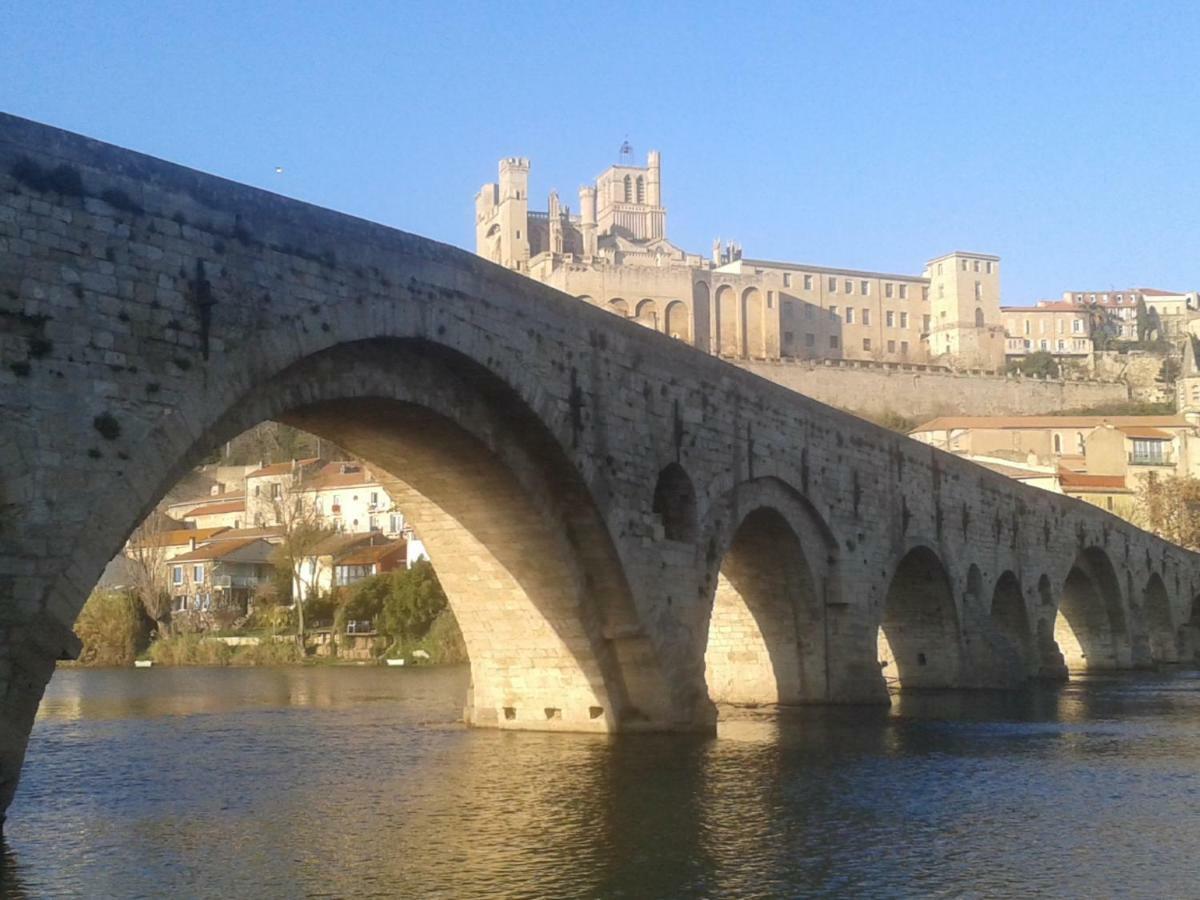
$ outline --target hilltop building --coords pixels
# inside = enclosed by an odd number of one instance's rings
[[[499,161],[499,182],[484,185],[476,197],[476,252],[485,258],[710,353],[737,359],[849,359],[920,363],[935,362],[996,369],[1004,363],[1005,336],[1000,313],[1000,260],[995,255],[957,251],[930,260],[919,275],[893,274],[745,257],[740,246],[715,241],[709,258],[680,249],[668,240],[660,153],[651,150],[644,166],[636,165],[628,154],[579,191],[578,214],[563,205],[556,191],[549,194],[545,212],[529,210],[530,160],[514,156]]]

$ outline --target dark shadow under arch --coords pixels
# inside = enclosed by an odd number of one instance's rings
[[[671,541],[690,542],[695,541],[697,530],[696,495],[692,480],[679,463],[671,463],[660,472],[655,487],[652,504],[652,511],[659,518],[663,531],[663,537]]]
[[[939,557],[928,547],[918,546],[907,553],[897,566],[888,588],[879,630],[879,649],[882,674],[889,685],[900,689],[945,688],[957,686],[960,674],[961,656],[958,619],[951,582]]]
[[[1110,670],[1127,667],[1130,662],[1130,645],[1119,581],[1107,554],[1098,547],[1083,549],[1078,555],[1065,581],[1054,629],[1054,638],[1069,671]]]
[[[1153,573],[1148,580],[1143,595],[1143,609],[1153,662],[1173,663],[1178,661],[1180,656],[1177,631],[1173,623],[1168,592],[1162,578],[1157,573]]]
[[[1033,633],[1030,626],[1021,585],[1013,572],[1005,571],[998,580],[993,591],[990,608],[990,621],[995,634],[999,639],[998,651],[1001,663],[1009,677],[1007,681],[1022,681],[1029,676],[1036,665],[1037,656]]]

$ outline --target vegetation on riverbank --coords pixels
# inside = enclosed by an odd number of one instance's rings
[[[461,632],[431,565],[422,560],[409,569],[373,576],[304,603],[303,616],[310,622],[328,621],[328,627],[311,629],[302,640],[297,633],[297,610],[281,594],[279,582],[256,595],[253,612],[237,626],[214,633],[155,632],[141,602],[130,593],[97,592],[89,599],[76,624],[76,632],[84,645],[79,664],[101,666],[128,666],[141,657],[163,666],[238,666],[334,663],[344,659],[352,646],[356,662],[393,656],[425,664],[454,664],[468,660]],[[239,643],[224,638],[243,638]]]

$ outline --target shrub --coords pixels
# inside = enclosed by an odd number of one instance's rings
[[[152,661],[157,665],[176,666],[194,665],[203,666],[228,666],[233,658],[233,650],[222,641],[210,640],[196,634],[185,634],[161,638],[150,645],[149,654]]]
[[[75,632],[83,644],[79,662],[86,665],[109,666],[130,666],[148,638],[148,630],[140,602],[129,594],[114,592],[95,592],[89,598],[75,623]]]
[[[294,640],[289,639],[284,641],[264,641],[257,645],[250,645],[237,648],[232,659],[233,664],[238,665],[258,666],[281,665],[295,663],[303,661],[303,657],[298,646]]]

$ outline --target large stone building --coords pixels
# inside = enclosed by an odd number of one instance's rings
[[[1000,314],[1000,264],[997,256],[957,251],[930,260],[920,275],[894,274],[747,258],[738,246],[714,242],[711,258],[686,252],[668,241],[660,154],[651,150],[645,166],[635,166],[628,154],[579,191],[579,213],[573,214],[551,191],[545,213],[529,210],[529,159],[508,157],[499,163],[499,183],[484,185],[476,198],[476,251],[485,258],[712,353],[734,359],[851,359],[924,363],[934,361],[996,369],[1004,362],[1005,336]]]

